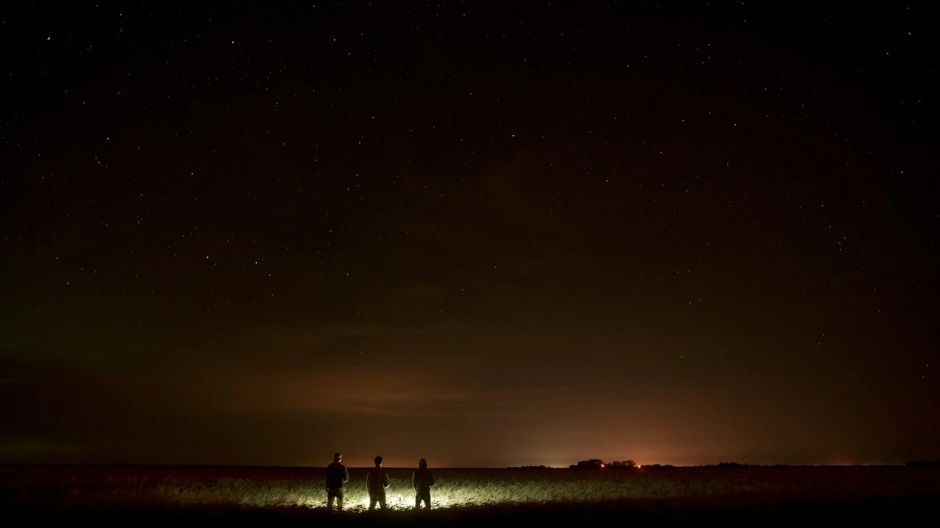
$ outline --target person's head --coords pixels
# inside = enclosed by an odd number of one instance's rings
[[[342,454],[338,452],[334,454],[333,459],[336,462],[341,462],[342,458]]]
[[[422,458],[421,458],[418,465],[419,469],[426,469],[428,465],[426,459]]]
[[[379,466],[381,465],[383,461],[383,457],[381,456],[376,456],[374,459],[375,466]]]

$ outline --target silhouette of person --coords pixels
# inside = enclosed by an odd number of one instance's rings
[[[383,456],[376,456],[374,460],[375,466],[368,471],[366,478],[367,487],[370,501],[369,508],[370,511],[374,510],[377,502],[381,510],[387,509],[386,498],[386,490],[389,486],[390,482],[388,474],[382,466]]]
[[[335,498],[338,511],[343,511],[344,495],[346,485],[349,479],[349,475],[347,467],[342,462],[342,454],[338,452],[334,454],[333,461],[327,466],[325,487],[327,492],[327,508],[332,509]]]
[[[418,468],[413,472],[412,479],[412,484],[416,494],[415,499],[415,509],[419,508],[423,500],[427,509],[431,509],[430,487],[434,485],[434,480],[431,472],[428,466],[426,459],[421,458],[418,464]]]

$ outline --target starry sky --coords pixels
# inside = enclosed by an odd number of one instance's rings
[[[940,457],[940,311],[937,306],[940,227],[937,175],[938,60],[935,10],[916,3],[834,7],[787,2],[315,2],[280,5],[240,2],[13,4],[0,11],[0,277],[0,462],[325,466],[338,450],[350,466],[367,466],[380,453],[388,466],[411,467],[422,456],[434,467],[566,466],[588,458],[685,465],[732,461],[755,464],[899,463]]]

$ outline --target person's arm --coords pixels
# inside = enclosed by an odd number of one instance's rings
[[[388,488],[390,485],[390,481],[389,476],[387,471],[384,472],[383,487]]]
[[[344,472],[343,483],[344,485],[348,482],[350,477],[349,476],[348,467],[344,466]]]

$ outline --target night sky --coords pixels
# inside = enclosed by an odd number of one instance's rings
[[[0,461],[159,464],[326,465],[337,450],[351,466],[367,466],[380,453],[388,466],[413,467],[422,456],[434,467],[566,466],[588,458],[668,464],[869,464],[940,458],[940,193],[938,187],[938,33],[935,10],[916,4],[833,7],[785,2],[316,2],[286,6],[240,2],[12,4],[0,14]]]

